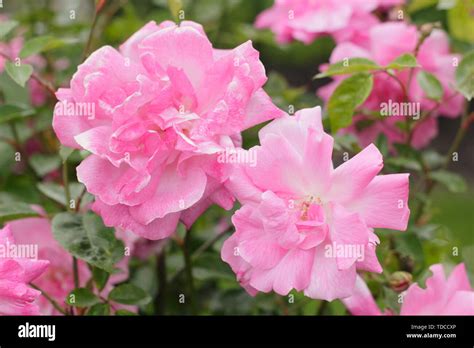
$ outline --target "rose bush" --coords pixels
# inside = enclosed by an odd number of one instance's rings
[[[439,7],[428,1],[379,0],[315,1],[174,1],[78,2],[75,11],[60,2],[38,11],[23,8],[18,2],[6,2],[0,20],[0,315],[288,314],[293,315],[472,315],[472,232],[472,146],[474,40],[467,5],[461,1],[445,2]]]

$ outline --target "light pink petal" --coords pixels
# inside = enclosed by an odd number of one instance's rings
[[[369,227],[378,228],[387,228],[401,230],[405,230],[408,222],[410,211],[408,207],[409,174],[390,174],[375,177],[357,199],[347,206],[350,209],[359,213]]]
[[[256,125],[267,121],[271,119],[276,119],[283,116],[284,112],[275,106],[270,98],[263,89],[259,89],[253,94],[248,103],[245,112],[246,117],[242,131],[243,130],[250,128]]]
[[[185,26],[179,27],[167,27],[155,32],[143,39],[140,45],[141,50],[149,51],[153,53],[158,64],[165,70],[170,66],[183,69],[195,88],[198,88],[206,72],[213,60],[212,53],[212,46],[207,37],[191,26]]]
[[[129,207],[119,204],[110,206],[99,200],[96,200],[91,208],[103,218],[105,225],[112,227],[119,227],[131,231],[136,234],[147,239],[156,240],[167,238],[175,232],[179,221],[180,213],[174,213],[168,214],[162,218],[156,219],[145,225],[135,220],[129,212]]]
[[[205,190],[207,180],[206,175],[200,168],[195,168],[189,169],[186,173],[178,174],[174,166],[170,164],[160,177],[158,186],[154,195],[144,203],[137,206],[130,207],[130,213],[136,220],[145,225],[158,218],[161,218],[171,213],[183,211],[192,206],[201,199]]]
[[[341,203],[350,202],[353,200],[357,200],[360,195],[383,167],[383,159],[379,150],[372,144],[364,149],[355,156],[342,164],[334,170],[332,177],[332,185],[328,200],[340,202]]]
[[[358,252],[363,253],[369,241],[369,229],[357,213],[352,213],[346,210],[341,206],[333,203],[332,208],[332,213],[330,225],[330,235],[334,248],[347,246],[351,248],[352,252],[349,254],[342,257],[337,257],[337,264],[339,269],[349,269],[357,260],[364,256]]]
[[[352,293],[356,279],[356,275],[355,264],[346,270],[339,270],[337,265],[336,258],[325,256],[325,247],[330,244],[327,244],[316,247],[315,251],[315,255],[311,273],[311,280],[309,285],[304,292],[305,295],[314,299],[321,299],[331,301],[335,299],[349,297]]]
[[[306,250],[292,249],[286,253],[286,254],[277,265],[270,269],[256,269],[252,274],[250,282],[250,285],[260,291],[267,292],[272,290],[281,295],[286,295],[293,289],[300,291],[307,287],[310,281],[311,269],[314,255],[313,251]]]
[[[342,299],[342,301],[348,310],[354,315],[380,315],[382,314],[373,297],[369,289],[363,279],[358,275],[356,279],[356,282],[353,294],[349,297]]]

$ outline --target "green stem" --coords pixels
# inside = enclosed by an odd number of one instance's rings
[[[445,157],[445,161],[441,167],[441,169],[447,169],[450,163],[450,159],[453,153],[457,151],[468,130],[471,116],[468,116],[467,109],[461,120],[460,125],[458,129],[454,139]],[[437,182],[429,178],[429,167],[426,172],[427,178],[427,183],[425,189],[425,195],[429,195],[437,184]],[[420,224],[426,204],[424,199],[420,204],[417,210],[414,221],[415,221],[415,224]]]
[[[50,295],[37,286],[31,283],[30,282],[30,286],[37,290],[41,292],[44,297],[52,304],[55,309],[64,315],[68,315],[68,314],[65,309],[60,306]]]
[[[79,288],[80,284],[79,274],[78,269],[78,261],[76,257],[73,257],[73,272],[74,282],[75,288]]]
[[[90,51],[94,35],[94,32],[97,25],[99,15],[98,11],[94,11],[94,14],[90,32],[85,46],[83,51],[81,61],[84,61],[87,57]]]
[[[233,229],[233,227],[229,227],[224,231],[218,234],[213,238],[209,240],[203,244],[192,254],[191,259],[194,260],[198,258],[203,253],[208,249],[215,243],[225,235]],[[181,275],[185,270],[184,266],[183,268],[181,268],[177,271],[173,275],[169,280],[171,283],[175,281],[177,277]]]
[[[155,313],[158,315],[163,315],[165,311],[165,296],[167,285],[166,259],[166,248],[164,247],[158,255],[156,264],[157,270],[158,285],[158,289],[157,294],[155,300]]]
[[[62,166],[62,176],[64,188],[65,192],[66,208],[68,211],[72,211],[72,209],[70,206],[71,200],[71,196],[70,192],[69,183],[68,171],[67,162],[65,161]]]
[[[324,315],[324,313],[326,310],[328,303],[327,301],[321,300],[321,303],[318,309],[316,314],[319,316]]]
[[[194,286],[192,270],[192,264],[190,251],[191,233],[192,229],[188,229],[186,233],[184,240],[183,248],[184,260],[185,264],[186,282],[188,294],[188,302],[190,305],[191,313],[196,315],[196,310],[194,300]]]

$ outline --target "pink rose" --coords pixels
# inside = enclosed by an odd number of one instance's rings
[[[32,244],[38,246],[38,256],[42,259],[48,260],[49,266],[45,272],[34,280],[34,284],[44,291],[61,306],[64,307],[64,301],[71,291],[74,290],[73,261],[72,255],[65,250],[53,237],[50,220],[42,218],[29,218],[12,221],[10,225],[12,233],[17,241],[23,244]],[[105,298],[112,289],[113,285],[125,281],[128,277],[128,264],[130,257],[126,256],[120,261],[116,265],[120,272],[112,274],[106,286],[101,293]],[[78,259],[78,273],[80,282],[79,287],[85,287],[91,276],[90,270],[86,262]],[[38,304],[40,309],[40,313],[44,315],[60,315],[61,313],[42,295],[38,300]],[[124,241],[126,247],[130,248],[128,252],[133,253],[134,237],[124,231],[117,231],[117,237]],[[126,306],[114,304],[113,306],[118,309],[123,308],[134,311],[137,310],[135,306]]]
[[[426,289],[421,288],[418,284],[413,284],[405,291],[400,313],[402,315],[474,315],[474,292],[469,283],[464,263],[461,263],[455,267],[447,279],[441,264],[432,265],[430,269],[433,275],[426,280]],[[355,315],[380,315],[382,314],[363,279],[358,276],[356,288],[352,296],[343,300],[343,302],[351,313]],[[388,310],[385,314],[392,314]]]
[[[10,225],[6,225],[3,229],[0,230],[0,315],[39,315],[38,299],[41,294],[40,291],[34,289],[28,284],[40,276],[47,269],[49,262],[45,260],[40,260],[24,257],[17,257],[20,243],[14,240],[11,230]],[[27,250],[23,246],[20,250]]]
[[[256,28],[270,28],[276,35],[277,42],[287,43],[293,40],[298,40],[308,44],[322,35],[332,35],[337,42],[351,41],[363,45],[367,40],[367,32],[369,28],[379,22],[378,18],[370,13],[379,7],[384,8],[403,3],[405,0],[321,0],[317,1],[311,0],[276,0],[274,6],[262,12],[257,18],[255,24]]]
[[[440,30],[434,30],[419,48],[417,59],[423,70],[427,71],[436,76],[441,83],[444,90],[444,95],[441,101],[441,106],[427,118],[416,123],[413,133],[411,145],[418,149],[427,145],[437,135],[437,126],[436,117],[440,115],[451,117],[456,117],[460,115],[465,101],[461,95],[454,96],[456,92],[452,88],[456,68],[454,62],[460,56],[450,53],[448,39],[445,33]],[[387,22],[373,27],[369,33],[369,44],[367,48],[348,42],[338,44],[331,54],[330,63],[335,63],[346,58],[360,57],[370,59],[381,65],[386,65],[399,56],[408,53],[413,54],[419,40],[419,34],[415,26],[400,22]],[[355,115],[353,125],[344,131],[357,134],[363,147],[374,141],[380,133],[385,134],[390,143],[402,143],[406,141],[406,135],[396,124],[405,122],[406,117],[417,116],[394,114],[382,120],[368,121],[372,123],[363,127],[356,126],[359,122],[369,120],[363,115]],[[372,92],[361,108],[375,112],[381,112],[383,104],[390,102],[400,105],[404,102],[404,94],[399,84],[392,77],[382,73],[376,73],[374,80],[374,84]],[[427,98],[417,81],[417,76],[422,69],[415,68],[410,87],[408,86],[409,74],[407,70],[399,71],[396,75],[407,87],[409,103],[419,103],[420,112],[430,110],[436,106],[436,102]],[[345,76],[335,76],[334,81],[318,90],[318,95],[327,100]]]
[[[106,224],[129,230],[145,238],[154,240],[166,238],[174,232],[179,220],[190,226],[199,215],[214,203],[228,209],[232,207],[234,198],[223,186],[228,177],[228,164],[217,161],[220,151],[240,145],[240,131],[284,113],[276,108],[262,88],[267,78],[258,53],[249,41],[231,50],[214,50],[200,24],[184,20],[179,26],[167,20],[159,25],[152,21],[137,32],[117,50],[109,46],[102,47],[91,55],[78,69],[68,88],[58,89],[57,96],[61,104],[56,108],[53,123],[54,129],[63,145],[87,150],[92,153],[77,169],[78,178],[96,198],[92,209],[101,215]],[[72,106],[73,112],[65,115],[63,106]],[[81,105],[90,108],[81,110]]]
[[[272,290],[284,296],[293,288],[312,298],[330,300],[351,295],[356,279],[356,270],[361,269],[373,272],[381,272],[382,268],[377,259],[375,250],[379,240],[373,232],[374,228],[406,229],[409,216],[408,201],[408,174],[377,175],[383,167],[383,157],[374,145],[369,145],[353,158],[333,170],[332,160],[333,138],[323,131],[320,107],[298,111],[295,116],[289,116],[273,121],[259,132],[260,145],[248,150],[255,152],[256,165],[241,164],[235,170],[228,185],[242,205],[232,218],[237,231],[223,244],[222,259],[231,266],[241,284],[252,294],[258,291],[267,292]]]

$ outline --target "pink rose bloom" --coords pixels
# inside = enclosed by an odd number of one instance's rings
[[[301,291],[311,298],[329,300],[350,296],[354,287],[357,269],[380,273],[382,269],[374,252],[379,241],[373,231],[374,227],[406,230],[409,214],[408,201],[408,174],[377,175],[383,167],[383,157],[374,145],[370,145],[353,158],[333,170],[332,158],[333,138],[323,131],[320,107],[298,111],[295,116],[289,116],[273,121],[259,132],[260,145],[248,150],[255,151],[256,165],[239,165],[231,177],[229,185],[242,205],[232,218],[236,231],[224,244],[222,250],[222,259],[230,265],[240,282],[250,293],[274,291],[284,296],[293,289]],[[340,253],[341,248],[353,251]]]
[[[269,28],[275,33],[277,41],[281,43],[287,43],[293,40],[298,40],[308,44],[323,35],[332,35],[337,42],[351,41],[363,45],[367,40],[367,32],[370,27],[380,22],[371,12],[379,7],[384,8],[403,3],[405,0],[322,0],[318,1],[310,0],[276,0],[274,6],[262,12],[257,18],[255,24],[256,28]]]
[[[249,41],[231,50],[214,49],[200,25],[194,22],[184,21],[179,25],[166,21],[158,25],[152,21],[137,32],[117,50],[109,46],[102,47],[91,55],[78,69],[71,82],[70,88],[60,88],[56,94],[61,103],[75,106],[88,105],[93,112],[79,111],[75,114],[64,116],[56,107],[53,123],[54,131],[65,146],[88,150],[92,153],[77,169],[78,178],[96,198],[92,209],[101,215],[107,225],[130,230],[143,237],[154,240],[166,238],[174,232],[179,220],[190,226],[199,215],[214,203],[226,209],[232,208],[234,198],[223,186],[228,176],[228,164],[218,162],[218,155],[225,149],[240,145],[240,131],[284,113],[276,108],[262,88],[267,78],[258,53]]]
[[[14,252],[14,247],[20,243],[14,240],[9,224],[0,230],[0,244],[2,252],[0,255],[0,315],[39,315],[39,307],[37,301],[41,293],[29,286],[29,283],[38,278],[47,269],[49,262],[45,260],[39,260],[24,258],[10,257],[9,255]]]
[[[452,88],[456,66],[452,64],[459,55],[450,54],[448,38],[442,30],[434,30],[421,46],[418,53],[417,59],[423,70],[430,72],[438,78],[444,88],[444,94],[440,108],[429,117],[417,123],[413,131],[412,141],[411,145],[418,149],[427,145],[437,134],[437,127],[436,116],[443,115],[449,117],[456,117],[461,114],[464,103],[462,95],[454,96],[456,92]],[[370,59],[381,65],[385,65],[401,55],[407,53],[413,54],[419,39],[419,34],[415,26],[400,22],[388,22],[374,26],[369,33],[369,47],[365,48],[350,42],[338,44],[331,54],[330,63],[335,63],[346,58],[360,57]],[[390,143],[402,143],[406,141],[406,135],[396,124],[405,122],[405,115],[391,115],[382,120],[374,121],[368,125],[360,122],[369,120],[363,115],[355,115],[353,125],[344,131],[357,134],[363,146],[372,143],[381,132],[386,135]],[[382,103],[400,103],[404,102],[404,95],[400,86],[393,78],[383,73],[376,73],[372,93],[360,108],[381,113]],[[420,112],[430,110],[436,106],[436,102],[427,98],[417,81],[417,76],[421,70],[417,68],[414,72],[410,86],[407,86],[410,72],[406,69],[395,74],[407,87],[409,102],[420,103]],[[318,90],[318,95],[327,100],[345,76],[335,76],[333,82]],[[364,124],[359,128],[358,123]]]
[[[433,275],[426,280],[426,289],[421,288],[418,284],[412,284],[406,291],[404,295],[400,313],[402,315],[474,315],[474,292],[469,282],[464,264],[462,263],[455,267],[447,279],[441,264],[432,265],[430,269]],[[354,315],[380,315],[382,314],[363,279],[358,276],[356,288],[352,296],[342,300],[350,312]],[[389,310],[383,314],[392,314]]]
[[[34,284],[44,291],[50,296],[59,304],[63,306],[67,295],[74,289],[74,281],[72,269],[73,261],[73,257],[65,250],[60,245],[53,237],[50,222],[47,218],[28,218],[12,221],[11,224],[11,230],[16,240],[24,244],[33,244],[38,246],[38,254],[41,259],[49,260],[50,266],[43,275],[35,280]],[[51,303],[42,295],[38,302],[41,315],[60,315],[61,313],[55,309]],[[86,263],[79,260],[78,265],[79,272],[80,286],[85,286],[87,281],[91,275]]]
[[[52,232],[50,220],[42,218],[29,218],[12,221],[10,225],[12,233],[17,241],[23,244],[33,244],[38,246],[38,256],[42,259],[49,260],[49,267],[41,276],[34,280],[34,284],[44,291],[60,305],[64,307],[64,301],[71,291],[74,290],[73,259],[72,255],[65,250],[54,238]],[[112,275],[102,293],[105,298],[112,289],[113,285],[125,281],[128,277],[128,265],[129,257],[125,257],[116,265],[120,272]],[[91,273],[86,262],[78,259],[78,269],[79,273],[80,287],[85,287],[91,277]],[[41,296],[38,301],[41,315],[61,315],[45,297]],[[132,240],[129,234],[123,231],[117,231],[117,238],[122,239],[127,247],[133,248]],[[135,306],[128,306],[114,305],[114,308],[125,308],[129,310],[136,310]],[[132,248],[129,253],[133,252]]]

